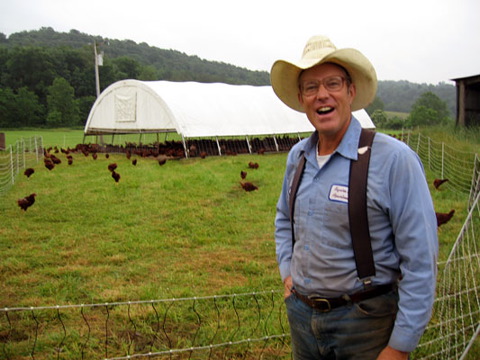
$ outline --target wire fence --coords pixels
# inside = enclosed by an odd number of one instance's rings
[[[17,140],[14,145],[9,145],[4,151],[0,151],[0,194],[6,193],[15,182],[19,174],[23,172],[27,167],[37,164],[43,157],[43,144],[42,137],[36,136],[30,138]]]
[[[100,304],[9,308],[0,309],[0,323],[2,348],[0,357],[4,359],[19,359],[23,358],[40,359],[106,359],[113,360],[137,358],[172,359],[281,359],[288,358],[290,350],[287,339],[283,301],[283,292],[265,291],[264,292],[202,297],[109,303]]]
[[[466,152],[456,149],[442,142],[437,142],[428,137],[419,134],[414,135],[410,134],[404,135],[404,140],[420,157],[425,167],[429,169],[441,179],[448,179],[450,188],[454,191],[469,194],[469,209],[473,201],[480,190],[480,157],[478,153]]]

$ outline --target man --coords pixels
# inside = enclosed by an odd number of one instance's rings
[[[277,258],[284,286],[294,359],[350,359],[381,360],[408,359],[408,354],[415,349],[430,318],[434,299],[438,245],[435,213],[421,162],[415,153],[403,143],[381,133],[376,133],[371,148],[367,185],[367,214],[374,274],[363,279],[359,278],[350,230],[348,195],[350,167],[366,150],[359,147],[361,125],[351,112],[366,107],[375,97],[377,82],[375,70],[367,58],[356,49],[337,49],[327,37],[316,36],[309,39],[299,63],[278,60],[271,68],[271,83],[276,94],[286,105],[298,111],[304,112],[315,129],[314,133],[294,146],[288,155],[286,172],[277,208],[275,237]],[[293,206],[293,219],[291,220],[289,203],[294,175],[303,156],[305,163]]]

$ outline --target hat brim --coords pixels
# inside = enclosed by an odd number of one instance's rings
[[[289,107],[300,112],[305,112],[298,99],[299,90],[298,85],[298,77],[302,71],[324,63],[335,63],[345,68],[351,77],[352,81],[356,87],[356,96],[352,103],[352,111],[360,110],[366,107],[374,100],[377,89],[377,78],[375,70],[369,60],[361,53],[354,49],[338,49],[327,54],[320,59],[302,59],[296,63],[283,60],[279,60],[274,63],[271,70],[270,76],[272,88],[278,97]]]

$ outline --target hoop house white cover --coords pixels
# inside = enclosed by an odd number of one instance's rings
[[[111,85],[102,92],[91,109],[84,131],[85,135],[108,134],[176,132],[186,138],[224,136],[271,135],[309,132],[314,130],[304,114],[288,108],[277,98],[270,86],[232,85],[217,83],[122,80]],[[372,121],[364,110],[354,112],[355,117],[361,122],[363,127],[374,128]]]

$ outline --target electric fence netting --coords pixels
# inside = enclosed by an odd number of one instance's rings
[[[469,194],[468,207],[468,214],[447,259],[439,259],[438,270],[437,293],[431,321],[416,351],[413,355],[413,359],[465,359],[473,344],[478,338],[480,327],[480,254],[479,250],[480,218],[480,160],[478,154],[467,153],[456,150],[442,143],[438,143],[428,138],[419,135],[415,138],[409,135],[406,140],[407,144],[420,156],[425,167],[431,170],[437,176],[442,179],[449,178],[449,189],[459,192]]]
[[[290,359],[289,330],[283,300],[283,291],[264,291],[250,293],[201,297],[121,302],[116,303],[0,308],[0,359],[124,359],[141,358],[164,359]],[[437,143],[426,137],[407,135],[402,139],[420,156],[425,167],[433,171],[436,177],[449,178],[449,188],[468,195],[468,214],[447,259],[439,259],[439,272],[436,297],[431,321],[416,351],[411,355],[411,359],[465,359],[480,331],[480,259],[478,237],[480,230],[480,163],[478,154],[460,152],[442,143]],[[28,161],[38,160],[40,146],[36,151],[8,151],[0,154],[0,179],[8,178],[8,188],[15,182],[15,177]],[[28,148],[23,141],[16,145],[17,149]],[[2,170],[7,157],[9,162]],[[0,190],[6,191],[1,183]]]
[[[104,359],[115,360],[137,358],[172,359],[284,359],[290,352],[285,326],[286,319],[283,306],[283,292],[266,291],[262,292],[216,296],[98,304],[3,309],[1,332],[3,347],[0,352],[5,359],[51,359]]]
[[[42,137],[39,136],[35,136],[30,138],[17,140],[15,145],[10,145],[4,150],[0,152],[0,194],[7,192],[15,182],[19,174],[28,167],[37,164],[43,157],[43,146]]]

